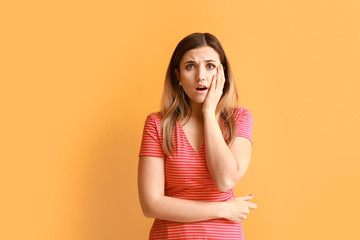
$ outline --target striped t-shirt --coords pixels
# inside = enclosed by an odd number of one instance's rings
[[[218,191],[206,165],[205,145],[204,142],[197,153],[188,140],[182,127],[180,121],[177,121],[174,131],[174,142],[173,153],[170,155],[164,154],[161,130],[161,114],[157,112],[148,115],[144,125],[143,134],[139,156],[146,156],[159,157],[164,159],[165,173],[165,196],[191,200],[204,201],[225,201],[234,198],[233,189],[223,192]],[[223,240],[228,239],[245,239],[241,222],[235,223],[225,219],[215,219],[191,223],[181,223],[158,219],[155,219],[150,232],[150,239],[219,239]],[[240,107],[235,109],[234,114],[234,118],[236,122],[236,136],[247,138],[252,144],[252,134],[253,120],[251,112],[246,107]]]

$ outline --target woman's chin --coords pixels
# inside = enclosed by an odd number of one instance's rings
[[[192,104],[201,105],[204,103],[205,99],[191,99]]]

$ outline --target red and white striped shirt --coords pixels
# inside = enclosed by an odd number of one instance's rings
[[[165,195],[171,197],[183,199],[202,201],[225,201],[234,198],[233,189],[223,192],[218,191],[206,165],[205,145],[204,142],[197,153],[188,140],[182,127],[178,120],[174,130],[174,146],[172,155],[164,154],[161,130],[161,116],[159,112],[149,114],[145,122],[141,146],[139,156],[146,156],[159,157],[164,159],[165,173]],[[230,239],[245,239],[241,222],[235,223],[225,219],[215,219],[204,221],[189,223],[182,223],[169,221],[165,220],[155,219],[150,232],[150,239],[219,239],[223,240]],[[235,109],[234,114],[234,118],[236,122],[236,136],[246,138],[252,142],[252,134],[253,120],[251,112],[243,106]]]

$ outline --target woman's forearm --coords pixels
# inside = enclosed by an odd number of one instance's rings
[[[223,136],[219,125],[214,113],[204,113],[204,134],[206,146],[206,159],[209,171],[219,191],[226,191],[233,187],[238,180],[239,172],[238,166],[235,158],[225,141]]]
[[[193,222],[213,219],[218,218],[226,218],[230,213],[228,205],[226,202],[211,202],[188,200],[175,198],[166,196],[164,192],[165,178],[164,159],[162,158],[146,156],[141,156],[139,159],[138,174],[138,184],[139,198],[144,215],[148,217],[177,222]]]
[[[159,196],[156,200],[152,200],[147,206],[143,206],[144,213],[147,217],[165,220],[177,222],[192,222],[203,221],[212,219],[221,218],[225,217],[226,207],[226,202],[209,202],[189,200],[181,199],[165,196]]]

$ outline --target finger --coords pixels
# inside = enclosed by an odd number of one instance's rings
[[[258,206],[257,205],[257,204],[249,202],[249,203],[248,207],[255,210],[255,208],[256,210]]]
[[[245,213],[246,215],[250,213],[249,207],[248,209],[247,207],[244,211],[244,215]]]
[[[217,68],[217,76],[216,89],[219,89],[221,87],[222,79],[221,70],[221,66],[220,64]]]
[[[218,86],[219,90],[223,91],[225,80],[225,78],[222,64],[220,64],[219,67],[219,76],[220,74],[219,80],[220,78]]]
[[[225,78],[225,74],[223,65],[221,63],[221,67],[222,79],[222,86],[223,86],[226,80]]]
[[[213,76],[211,83],[211,87],[210,90],[215,90],[216,86],[217,73],[216,75],[216,72]]]
[[[217,67],[216,70],[216,82],[215,87],[216,89],[218,85],[219,71],[219,67]]]
[[[249,200],[253,198],[253,195],[247,195],[249,196],[238,197],[235,199],[245,200],[245,201]]]

